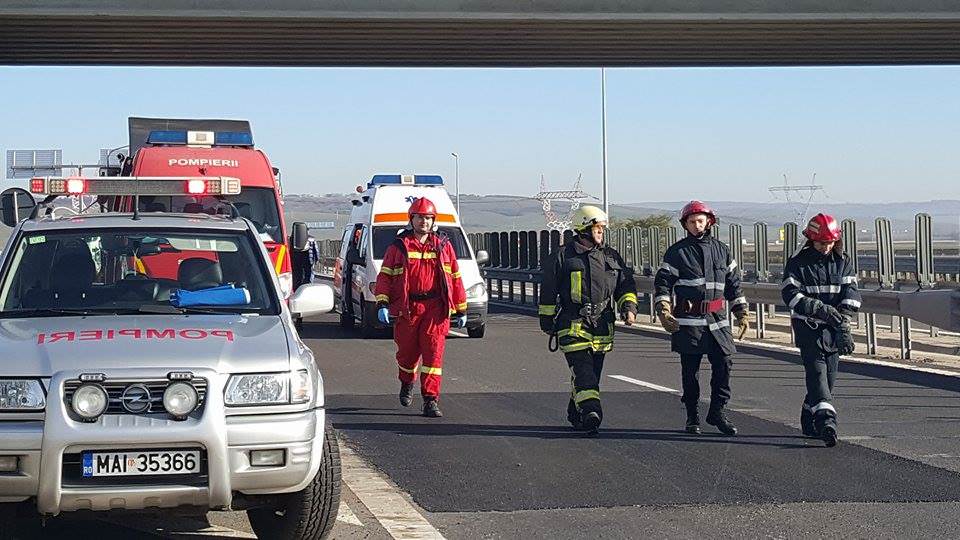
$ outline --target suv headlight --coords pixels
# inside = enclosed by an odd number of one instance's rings
[[[0,410],[5,411],[21,411],[40,410],[45,408],[45,394],[41,384],[38,380],[24,379],[0,379]]]
[[[471,287],[466,290],[466,294],[468,299],[476,299],[485,296],[487,292],[484,283],[480,282]]]
[[[312,395],[310,377],[306,369],[292,372],[256,374],[244,374],[232,375],[228,382],[225,394],[225,405],[232,406],[273,405],[295,403],[304,403],[310,401]]]

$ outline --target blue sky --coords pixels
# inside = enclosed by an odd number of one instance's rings
[[[565,188],[582,172],[585,189],[600,196],[601,175],[600,78],[598,69],[433,69],[28,68],[0,67],[0,149],[63,148],[65,161],[96,161],[99,149],[125,144],[127,116],[245,118],[252,122],[256,142],[284,172],[286,191],[300,193],[347,192],[376,172],[440,173],[453,185],[454,161],[449,152],[459,152],[462,193],[533,195],[542,172],[551,188]],[[793,183],[808,183],[814,171],[827,192],[816,200],[835,202],[886,202],[960,198],[960,92],[960,67],[912,67],[904,68],[654,69],[611,69],[607,71],[609,172],[611,201],[618,203],[691,199],[773,202],[766,187],[782,182],[785,172]]]

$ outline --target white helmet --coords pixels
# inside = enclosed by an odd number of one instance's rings
[[[571,223],[571,228],[575,231],[579,232],[589,228],[598,223],[602,223],[606,224],[608,221],[608,215],[601,209],[594,206],[585,205],[580,207],[574,212]]]

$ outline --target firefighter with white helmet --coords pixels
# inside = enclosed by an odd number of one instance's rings
[[[598,431],[602,418],[599,384],[605,355],[613,346],[614,323],[618,314],[629,325],[635,322],[637,300],[635,284],[632,273],[616,250],[604,244],[604,237],[607,214],[595,206],[582,206],[574,212],[571,227],[575,233],[573,238],[558,248],[549,260],[545,262],[539,304],[540,328],[558,342],[559,349],[563,351],[572,374],[572,390],[567,409],[568,422],[592,435]]]
[[[731,358],[736,350],[727,315],[728,304],[735,318],[741,339],[749,326],[748,304],[740,289],[740,271],[727,246],[711,235],[711,228],[717,220],[714,211],[702,201],[690,201],[680,212],[679,221],[688,234],[667,249],[662,264],[655,277],[655,299],[656,312],[664,328],[671,333],[672,350],[681,354],[683,401],[687,412],[686,431],[692,434],[700,434],[699,398],[700,390],[697,376],[703,355],[707,355],[712,369],[710,406],[705,421],[729,437],[737,434],[737,428],[725,417],[724,408],[731,396],[730,382]]]
[[[820,213],[812,218],[803,232],[808,241],[797,254],[788,260],[785,266],[782,287],[782,298],[791,310],[792,325],[806,374],[806,394],[801,413],[801,429],[805,436],[822,438],[827,446],[834,446],[838,441],[836,409],[831,402],[834,383],[840,355],[851,354],[855,348],[849,324],[862,304],[857,285],[857,277],[849,257],[843,253],[841,228],[834,217]]]

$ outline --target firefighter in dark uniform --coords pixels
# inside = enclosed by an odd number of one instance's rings
[[[705,421],[729,437],[737,434],[737,428],[725,417],[724,408],[731,396],[730,384],[731,358],[736,349],[727,314],[727,302],[735,318],[741,339],[749,327],[748,304],[740,289],[740,272],[727,246],[711,235],[710,228],[716,221],[715,213],[701,201],[691,201],[680,211],[680,221],[687,233],[686,237],[669,247],[665,253],[663,262],[655,277],[655,309],[662,325],[671,335],[672,350],[681,355],[683,402],[687,411],[686,432],[700,434],[699,398],[700,390],[697,374],[704,354],[708,357],[712,369],[710,405]],[[671,302],[675,294],[676,304]]]
[[[801,429],[805,436],[822,438],[827,446],[834,446],[838,443],[837,412],[832,403],[832,392],[840,355],[851,354],[855,348],[849,323],[862,305],[856,277],[851,260],[843,253],[841,228],[834,217],[820,213],[812,218],[803,232],[807,240],[805,246],[785,264],[781,296],[791,310],[792,326],[806,374],[806,393],[801,412]]]
[[[602,413],[599,386],[605,354],[613,348],[614,324],[617,314],[630,326],[635,322],[637,298],[633,275],[617,251],[603,243],[607,216],[601,209],[591,206],[582,206],[573,214],[572,227],[576,234],[572,239],[558,249],[551,259],[543,265],[543,280],[540,292],[539,316],[541,329],[557,341],[559,348],[563,351],[572,374],[572,391],[567,410],[568,421],[577,429],[583,429],[589,434],[596,434],[602,421]]]

